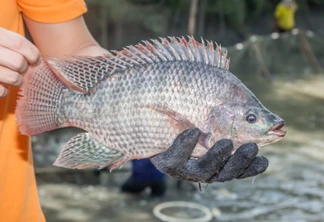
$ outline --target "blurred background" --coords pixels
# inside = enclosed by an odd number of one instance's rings
[[[280,1],[271,0],[86,0],[88,11],[85,18],[90,30],[97,40],[105,48],[118,50],[122,47],[158,37],[191,35],[214,41],[225,47],[231,60],[230,69],[261,101],[269,109],[286,120],[287,136],[279,142],[261,149],[260,153],[269,159],[270,165],[266,172],[254,178],[207,185],[202,184],[202,192],[197,188],[197,184],[186,182],[180,182],[172,178],[167,178],[167,188],[164,196],[152,197],[148,190],[136,195],[121,192],[120,188],[131,173],[131,165],[127,164],[120,170],[116,170],[111,173],[92,170],[68,170],[51,166],[64,143],[80,131],[76,129],[68,128],[54,131],[33,137],[34,160],[41,202],[46,217],[49,222],[100,221],[160,221],[152,212],[155,206],[166,201],[185,201],[197,203],[207,207],[213,216],[212,221],[323,221],[324,215],[324,42],[324,0],[297,0],[294,12],[295,24],[286,30],[280,29],[274,15]],[[203,215],[197,210],[178,208],[163,213],[180,217],[195,218]]]

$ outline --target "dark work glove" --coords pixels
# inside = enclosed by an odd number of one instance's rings
[[[240,179],[257,175],[265,171],[268,166],[268,160],[262,156],[257,156],[258,152],[258,148],[256,144],[252,143],[243,144],[232,156],[233,145],[231,140],[225,139],[219,141],[214,144],[205,155],[197,159],[189,159],[198,141],[200,133],[199,129],[196,128],[187,130],[180,134],[169,149],[151,158],[152,163],[162,172],[179,179],[197,182],[209,183],[216,182],[223,182],[235,179]]]

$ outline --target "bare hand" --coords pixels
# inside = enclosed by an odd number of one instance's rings
[[[35,65],[39,62],[40,58],[40,54],[38,49],[32,43],[22,36],[18,34],[0,27],[0,98],[7,96],[8,90],[4,84],[11,86],[17,87],[21,85],[23,78],[21,74],[25,73],[29,70],[30,66]]]

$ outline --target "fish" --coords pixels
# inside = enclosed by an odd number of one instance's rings
[[[229,71],[229,59],[226,52],[217,43],[202,39],[200,43],[191,36],[187,37],[171,37],[149,40],[125,47],[119,51],[113,50],[103,56],[67,56],[62,58],[54,57],[44,58],[34,73],[28,73],[24,78],[16,108],[16,116],[20,132],[25,135],[34,135],[64,127],[77,127],[86,131],[71,138],[63,147],[54,163],[55,166],[77,169],[110,167],[111,170],[121,166],[131,159],[149,158],[165,151],[171,146],[177,136],[185,130],[197,127],[200,131],[200,138],[190,158],[198,158],[205,154],[215,142],[221,139],[231,139],[235,150],[243,144],[252,142],[261,147],[281,140],[287,132],[281,128],[286,124],[282,118],[268,110],[246,86],[233,74]]]

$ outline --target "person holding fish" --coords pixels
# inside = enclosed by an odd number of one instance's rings
[[[121,143],[129,143],[125,152],[116,147],[106,148],[106,141],[99,141],[100,137],[92,138],[96,135],[105,134],[99,121],[96,126],[86,121],[97,121],[94,117],[104,114],[100,107],[105,107],[106,100],[100,100],[100,106],[92,106],[89,96],[93,95],[102,88],[99,84],[105,73],[111,74],[113,70],[123,72],[127,69],[143,68],[143,63],[147,67],[151,66],[150,62],[156,58],[161,61],[178,63],[182,61],[171,61],[167,54],[176,53],[172,56],[179,56],[179,50],[185,50],[185,56],[196,61],[197,55],[192,58],[187,52],[197,46],[202,50],[202,46],[191,41],[194,45],[185,41],[155,42],[155,46],[149,44],[143,48],[139,46],[113,54],[100,47],[89,32],[82,16],[87,10],[83,0],[49,0],[45,1],[31,0],[3,1],[0,10],[0,170],[0,221],[45,221],[39,202],[34,172],[29,135],[65,126],[76,126],[88,129],[88,133],[81,134],[70,140],[57,160],[56,165],[72,168],[104,167],[112,163],[112,169],[132,159],[150,158],[158,169],[176,178],[199,182],[207,182],[226,181],[254,176],[265,171],[268,165],[267,158],[257,156],[258,148],[253,139],[261,137],[261,131],[266,135],[263,140],[255,141],[264,145],[277,139],[276,135],[284,135],[280,130],[283,124],[279,118],[263,108],[251,93],[245,103],[258,104],[250,109],[243,122],[236,118],[237,126],[256,123],[259,117],[269,125],[256,125],[254,129],[246,127],[243,140],[222,139],[211,135],[223,135],[220,127],[218,132],[203,131],[197,128],[192,119],[187,119],[178,112],[158,106],[143,105],[136,110],[121,110],[116,106],[109,107],[109,111],[116,121],[122,121],[120,114],[125,111],[137,118],[143,112],[153,113],[170,120],[168,128],[164,122],[157,123],[151,122],[151,126],[162,124],[162,131],[146,131],[146,137],[141,137],[141,134],[127,134],[127,122],[120,128],[115,128],[115,132],[111,131]],[[229,107],[221,106],[210,114],[211,126],[221,120],[217,115],[227,121],[223,113],[229,112]],[[122,94],[126,92],[113,85],[120,75],[113,75],[105,79],[114,80],[108,84],[106,90],[118,90]],[[211,61],[208,69],[215,69],[228,74],[228,67]],[[34,44],[24,38],[24,21],[33,39]],[[242,86],[233,84],[240,92],[243,99],[247,89]],[[20,132],[15,118],[15,108],[18,94],[22,95],[16,109]],[[240,128],[231,128],[237,139],[242,137]],[[66,105],[71,108],[56,106],[60,98],[65,98]],[[191,69],[196,70],[198,66],[207,67],[205,59]],[[218,49],[208,46],[208,53],[219,53]],[[160,56],[156,50],[154,59],[151,50],[157,47],[162,51]],[[117,100],[112,100],[118,105],[126,98],[122,96]],[[133,124],[143,126],[140,120],[135,118]],[[134,102],[143,100],[139,94],[138,98],[133,97]],[[221,74],[222,78],[227,79],[233,78],[229,73],[227,77]],[[142,87],[146,87],[147,82],[139,81]],[[81,65],[84,69],[77,71],[75,67]],[[146,150],[136,149],[141,144]],[[169,136],[179,133],[176,139]],[[57,57],[52,60],[43,60],[50,57]],[[68,99],[73,97],[79,104]],[[179,43],[181,47],[172,52]],[[79,114],[84,114],[79,123]],[[69,60],[59,59],[68,56]],[[175,83],[182,84],[179,78]],[[18,93],[19,85],[23,91]],[[48,110],[56,107],[60,110]],[[62,115],[61,110],[68,113]],[[143,133],[140,128],[137,133]],[[198,143],[200,148],[195,150]],[[88,74],[85,70],[92,70]],[[227,126],[224,121],[223,126]],[[153,136],[150,140],[149,135]]]

